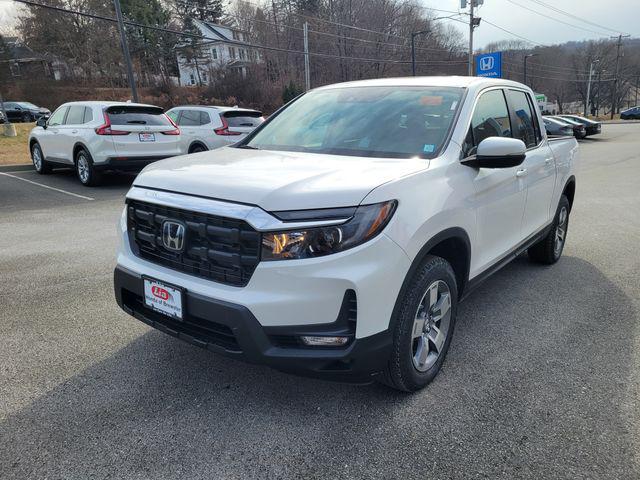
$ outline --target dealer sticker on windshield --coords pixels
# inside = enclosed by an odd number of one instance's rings
[[[167,285],[161,282],[155,280],[144,278],[144,293],[145,305],[159,312],[176,319],[182,320],[183,316],[182,305],[182,290]]]

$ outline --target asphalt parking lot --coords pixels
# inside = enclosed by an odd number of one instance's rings
[[[156,479],[247,478],[640,478],[640,184],[640,124],[605,125],[601,137],[583,141],[577,193],[563,259],[553,267],[532,266],[523,256],[494,276],[461,305],[455,335],[443,369],[432,386],[414,395],[401,394],[378,385],[356,386],[303,379],[216,356],[153,330],[120,311],[113,298],[112,277],[116,239],[115,224],[132,177],[112,177],[104,188],[84,189],[69,172],[43,177],[29,171],[0,175],[0,479],[152,478]]]

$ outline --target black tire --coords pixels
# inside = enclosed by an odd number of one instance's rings
[[[75,159],[76,173],[81,183],[88,187],[101,185],[102,180],[101,172],[96,170],[90,154],[83,148],[76,153]]]
[[[530,259],[535,262],[548,265],[556,263],[560,259],[566,241],[566,237],[568,230],[570,209],[570,204],[568,198],[563,194],[560,199],[553,223],[547,235],[540,241],[528,249],[528,254]],[[561,236],[561,241],[557,240]]]
[[[190,154],[195,153],[199,153],[208,150],[201,145],[197,144],[193,146],[192,146],[189,151]]]
[[[50,164],[46,161],[41,148],[38,143],[34,143],[31,148],[31,156],[35,171],[40,174],[49,174],[52,169]]]
[[[407,392],[412,392],[422,389],[436,377],[445,359],[454,331],[458,302],[458,294],[455,274],[450,264],[441,257],[428,255],[414,275],[407,289],[398,300],[399,307],[392,321],[393,347],[387,368],[380,377],[381,382],[395,389]],[[447,285],[449,297],[448,322],[444,340],[431,364],[425,361],[422,372],[418,369],[416,357],[424,337],[432,334],[443,328],[444,315],[432,325],[437,326],[427,335],[426,328],[417,328],[423,300],[426,302],[433,285],[437,285],[438,295],[441,284]],[[417,329],[421,333],[416,336],[413,331]],[[426,317],[431,317],[431,310]]]
[[[23,123],[30,123],[32,120],[31,114],[27,113],[29,112],[24,112],[26,113],[23,113],[21,118]]]

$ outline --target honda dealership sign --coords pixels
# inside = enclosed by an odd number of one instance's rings
[[[476,56],[476,76],[484,77],[501,78],[502,76],[502,57],[501,52],[495,52],[493,53],[483,54]]]

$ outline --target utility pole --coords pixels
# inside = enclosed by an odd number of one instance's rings
[[[473,38],[474,30],[480,23],[480,18],[474,16],[474,8],[479,6],[483,4],[485,0],[461,0],[460,5],[462,9],[466,8],[468,3],[470,8],[469,19],[469,41],[468,64],[468,76],[474,76],[474,55]]]
[[[617,48],[615,70],[614,82],[612,94],[612,107],[610,117],[611,120],[615,115],[618,103],[618,95],[619,73],[619,64],[621,56],[622,38],[626,38],[630,35],[619,35],[617,38]],[[610,38],[616,38],[615,36]]]
[[[126,65],[129,84],[131,89],[133,102],[138,102],[138,98],[136,86],[131,59],[127,42],[120,2],[120,0],[114,0],[114,4],[115,8],[118,25],[120,36],[122,50]]]
[[[470,12],[469,35],[469,41],[468,64],[468,76],[473,76],[474,72],[473,71],[474,63],[473,44],[474,22],[474,9],[476,0],[470,0]]]
[[[637,75],[636,78],[635,97],[635,99],[634,106],[638,106],[638,92],[640,81],[640,75]]]
[[[310,69],[309,58],[308,35],[308,22],[305,21],[303,25],[304,47],[304,55],[305,77],[305,92],[311,89],[310,82]]]
[[[531,57],[538,56],[538,54],[525,54],[524,59],[524,80],[523,82],[526,86],[527,84],[527,59]]]
[[[586,96],[586,98],[584,106],[584,116],[586,117],[590,112],[589,107],[590,103],[591,83],[593,72],[593,67],[594,63],[596,63],[600,61],[596,59],[590,63],[589,73],[588,80]]]
[[[596,117],[599,116],[600,101],[601,95],[601,80],[602,70],[599,70],[598,74],[598,78],[597,82],[598,88],[596,102]]]

